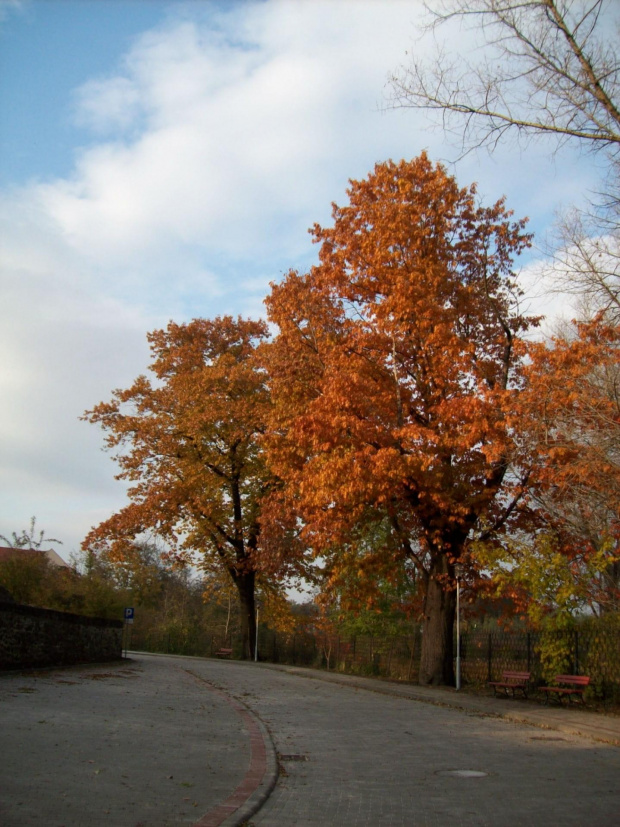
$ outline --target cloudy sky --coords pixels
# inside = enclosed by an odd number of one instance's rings
[[[410,158],[427,149],[432,159],[451,163],[459,154],[419,112],[386,109],[388,76],[406,60],[406,52],[432,53],[433,41],[419,36],[424,10],[419,0],[189,0],[0,0],[0,511],[0,535],[26,528],[32,514],[46,534],[64,540],[59,552],[68,560],[88,530],[126,502],[98,428],[78,420],[81,414],[147,369],[149,355],[144,334],[168,322],[227,314],[259,317],[268,286],[290,268],[307,268],[317,255],[306,229],[315,222],[329,224],[331,202],[345,203],[347,180],[364,177],[378,160]],[[537,146],[522,154],[511,146],[494,155],[471,155],[450,167],[463,185],[478,181],[482,198],[489,203],[504,194],[517,216],[528,215],[541,242],[557,209],[579,200],[595,184],[595,173],[588,159],[566,153],[554,163],[546,146]],[[471,34],[448,32],[447,50],[472,47]]]

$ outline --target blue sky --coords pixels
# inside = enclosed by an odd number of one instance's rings
[[[106,74],[116,65],[137,34],[160,21],[165,5],[155,0],[114,1],[88,0],[41,0],[5,11],[5,24],[0,26],[0,98],[3,103],[0,152],[0,186],[23,183],[32,177],[47,179],[70,174],[73,165],[76,142],[89,140],[87,133],[80,135],[72,121],[72,92],[86,77]]]
[[[102,451],[102,433],[78,419],[84,410],[109,397],[112,389],[127,386],[148,364],[146,332],[174,321],[227,313],[258,316],[269,285],[290,268],[307,268],[317,255],[306,229],[316,221],[328,225],[332,200],[343,204],[348,179],[364,177],[378,161],[413,157],[426,148],[433,160],[454,160],[459,153],[416,111],[384,111],[387,76],[405,60],[407,50],[431,54],[433,43],[418,37],[423,4],[415,0],[265,0],[258,2],[160,2],[156,0],[15,0],[0,3],[0,286],[2,298],[0,390],[0,534],[25,528],[33,514],[49,535],[65,540],[59,551],[67,558],[90,528],[124,504],[123,487],[112,478],[116,467]],[[517,216],[528,215],[541,241],[559,209],[582,199],[597,179],[591,160],[566,152],[554,162],[546,146],[536,145],[523,154],[510,145],[492,157],[472,154],[450,168],[463,185],[476,181],[486,203],[505,195]],[[448,31],[447,50],[471,45],[471,35]]]

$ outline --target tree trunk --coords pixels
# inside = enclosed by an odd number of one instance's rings
[[[420,667],[418,681],[420,685],[454,685],[455,681],[453,659],[453,634],[456,604],[456,593],[450,586],[453,575],[452,567],[445,554],[438,553],[432,560],[430,575],[428,579],[424,603],[424,615]]]
[[[254,660],[255,655],[256,633],[255,588],[255,572],[251,571],[235,575],[235,582],[239,595],[241,614],[242,648],[242,659]]]

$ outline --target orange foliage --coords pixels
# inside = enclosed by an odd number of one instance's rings
[[[122,560],[128,544],[148,528],[174,545],[180,558],[204,555],[205,567],[222,566],[239,591],[247,648],[252,646],[255,619],[254,598],[255,581],[262,564],[276,582],[296,567],[289,559],[286,572],[260,556],[260,511],[275,482],[258,441],[264,430],[270,403],[264,372],[256,358],[257,344],[267,336],[265,323],[225,317],[179,325],[171,322],[166,329],[149,334],[154,381],[141,375],[129,389],[115,391],[111,402],[99,404],[83,418],[104,428],[108,448],[118,449],[115,458],[122,470],[117,478],[129,481],[129,504],[90,532],[84,542],[85,549],[105,548]]]
[[[288,503],[303,520],[305,540],[336,569],[339,563],[338,548],[350,541],[355,525],[388,519],[394,543],[415,562],[425,587],[423,682],[447,682],[452,676],[453,563],[462,557],[469,536],[477,529],[500,528],[512,510],[512,498],[520,496],[522,479],[506,473],[516,450],[509,417],[523,383],[521,364],[527,348],[519,335],[535,320],[524,318],[517,309],[518,292],[511,269],[513,257],[531,242],[522,221],[513,222],[502,201],[488,208],[477,205],[474,187],[460,189],[453,178],[423,155],[409,162],[379,164],[366,180],[351,182],[348,207],[333,206],[333,228],[314,227],[312,232],[320,247],[320,263],[306,274],[291,272],[280,285],[274,285],[266,306],[280,333],[267,348],[273,404],[268,439],[269,458],[275,473],[287,482]]]
[[[602,314],[589,322],[575,324],[573,338],[556,337],[549,345],[537,344],[532,349],[527,388],[521,399],[522,428],[528,431],[535,469],[532,478],[532,488],[546,521],[554,530],[557,546],[577,571],[599,570],[602,574],[586,583],[576,575],[575,590],[589,589],[591,600],[602,608],[617,608],[620,594],[620,325],[608,322]]]
[[[528,369],[528,389],[522,400],[522,408],[530,417],[529,423],[534,435],[539,468],[538,478],[548,488],[553,486],[555,498],[573,497],[578,490],[607,492],[616,517],[616,533],[620,501],[620,326],[608,323],[600,316],[590,322],[576,324],[576,335],[573,339],[556,338],[548,345],[538,344],[532,348],[532,362]]]

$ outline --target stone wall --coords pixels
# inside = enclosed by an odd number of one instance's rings
[[[122,621],[95,618],[17,604],[1,602],[0,607],[0,669],[16,669],[27,667],[57,666],[78,663],[115,660],[122,656],[122,639],[123,625]]]

